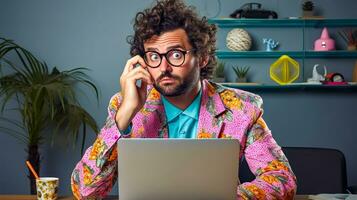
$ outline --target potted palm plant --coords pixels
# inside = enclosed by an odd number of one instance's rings
[[[250,68],[249,66],[242,67],[236,66],[237,67],[233,67],[233,69],[237,77],[236,80],[237,82],[241,82],[243,83],[247,82],[247,74]]]
[[[79,136],[80,130],[82,130],[82,153],[84,146],[84,140],[86,136],[87,125],[97,133],[97,125],[94,119],[79,103],[76,91],[77,86],[85,85],[94,91],[98,102],[98,90],[86,73],[87,68],[75,68],[68,70],[61,71],[55,67],[50,70],[46,63],[38,59],[30,52],[8,39],[0,38],[0,85],[1,113],[8,112],[17,112],[21,116],[21,120],[10,119],[7,117],[1,117],[0,132],[9,134],[26,145],[27,158],[38,172],[40,171],[41,153],[40,155],[39,148],[43,143],[57,135],[69,134],[65,136],[71,141],[76,142]],[[35,194],[36,189],[34,176],[30,172],[29,175],[31,190],[31,194]],[[16,105],[15,110],[5,109],[10,106]],[[48,131],[52,132],[51,138],[49,136]]]

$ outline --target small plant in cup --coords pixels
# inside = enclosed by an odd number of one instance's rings
[[[314,4],[313,2],[309,0],[305,0],[302,4],[302,9],[304,18],[305,17],[309,17],[313,16]]]
[[[250,68],[251,67],[247,66],[242,67],[236,66],[237,67],[233,67],[233,69],[237,77],[236,80],[238,82],[247,82],[247,75]]]

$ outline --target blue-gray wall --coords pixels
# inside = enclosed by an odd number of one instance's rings
[[[95,0],[63,0],[59,1],[37,0],[28,1],[16,0],[0,0],[0,36],[13,39],[52,66],[58,66],[62,69],[81,66],[91,68],[90,74],[101,91],[99,106],[94,102],[92,94],[88,94],[89,98],[82,97],[83,104],[97,120],[98,124],[102,125],[106,117],[106,107],[111,95],[119,90],[119,77],[126,61],[129,57],[129,47],[126,41],[126,36],[132,33],[132,20],[136,12],[151,4],[151,1],[135,0],[128,1],[112,0],[101,1]],[[357,92],[297,91],[271,92],[259,92],[265,100],[265,118],[279,144],[285,146],[308,146],[337,148],[345,153],[348,167],[348,183],[357,185],[357,162],[355,154],[357,150],[357,133],[356,129],[357,115]],[[0,194],[24,194],[29,193],[28,181],[26,177],[27,171],[24,162],[26,157],[25,146],[8,135],[0,134]],[[51,148],[47,143],[41,150],[42,156],[42,167],[41,176],[60,176],[60,194],[70,194],[70,174],[76,163],[80,159],[79,148],[75,148],[57,145]],[[353,0],[314,0],[318,10],[318,14],[323,15],[327,18],[356,18],[357,3]],[[221,11],[218,10],[218,1],[191,0],[187,3],[194,5],[201,14],[210,17],[217,16],[226,16],[242,4],[249,1],[235,0],[221,0]],[[300,0],[259,0],[266,9],[272,9],[278,12],[280,17],[300,16]],[[265,65],[273,60],[257,59],[243,60],[227,60],[232,64],[240,64],[245,62],[255,66],[263,66],[263,70],[269,70]],[[301,45],[301,39],[292,37],[298,30],[290,30],[292,34],[287,34],[283,32],[272,33],[283,40],[289,40],[293,46]],[[308,65],[318,62],[327,65],[342,62],[346,72],[352,71],[353,60],[334,61],[318,60],[311,60]],[[263,79],[269,81],[266,74],[253,67],[254,81]],[[94,142],[94,134],[90,133],[86,143],[86,148]],[[219,37],[218,48],[224,48],[224,37],[221,33]],[[311,41],[319,35],[311,34]],[[349,80],[350,74],[345,74]],[[117,192],[116,185],[113,194]]]

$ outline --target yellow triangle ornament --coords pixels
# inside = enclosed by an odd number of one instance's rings
[[[274,62],[270,67],[270,78],[276,82],[281,85],[283,85],[291,83],[297,79],[298,79],[300,66],[298,62],[290,57],[286,55],[282,55],[279,59]]]

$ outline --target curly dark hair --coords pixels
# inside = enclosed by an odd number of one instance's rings
[[[216,33],[217,29],[215,25],[209,24],[206,17],[199,17],[194,7],[185,5],[182,0],[158,0],[153,8],[148,8],[143,11],[136,14],[134,25],[133,27],[134,31],[134,35],[129,36],[127,40],[131,47],[130,52],[131,56],[139,55],[144,56],[144,42],[151,38],[152,36],[157,35],[180,28],[184,29],[188,35],[189,41],[194,50],[194,55],[201,56],[209,56],[209,60],[207,66],[201,69],[200,74],[201,79],[207,79],[211,78],[217,62],[215,54]]]

